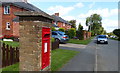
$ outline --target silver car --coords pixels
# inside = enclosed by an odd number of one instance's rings
[[[101,43],[105,43],[108,44],[108,39],[106,35],[98,35],[97,38],[97,44]]]
[[[54,40],[61,42],[62,43],[66,43],[69,39],[68,34],[67,36],[64,32],[58,31],[52,31],[52,37],[56,39]]]

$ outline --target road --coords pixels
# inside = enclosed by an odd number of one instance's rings
[[[61,49],[65,49],[72,50],[80,51],[80,53],[72,59],[61,69],[59,70],[62,71],[118,71],[118,41],[113,40],[109,39],[108,40],[109,43],[107,44],[96,44],[95,39],[95,37],[87,46],[83,48],[82,46],[81,48],[79,44],[78,46],[76,45],[73,47],[67,47],[69,46],[68,43],[66,47],[64,43],[64,47],[63,44],[61,45],[60,46]]]

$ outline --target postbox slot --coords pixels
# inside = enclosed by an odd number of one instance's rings
[[[50,36],[50,34],[46,34],[45,33],[44,38],[49,38]]]

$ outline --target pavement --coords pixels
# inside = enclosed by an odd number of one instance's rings
[[[66,49],[71,50],[79,51],[81,52],[74,57],[66,64],[65,64],[63,68],[60,69],[60,71],[118,71],[118,41],[113,40],[109,39],[108,40],[109,43],[107,44],[96,44],[95,39],[95,37],[88,45],[72,44],[64,44],[60,45],[61,50],[62,49]]]

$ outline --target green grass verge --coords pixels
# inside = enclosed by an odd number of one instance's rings
[[[9,66],[6,67],[1,70],[4,71],[19,71],[19,63]]]
[[[59,69],[65,64],[78,53],[80,52],[76,51],[68,50],[62,49],[55,49],[57,50],[53,50],[52,53],[51,67],[52,72],[53,71],[57,71]]]
[[[13,47],[19,47],[19,42],[15,42],[7,41],[0,41],[1,42],[5,43],[7,46],[7,44]]]
[[[53,71],[57,71],[59,69],[65,64],[78,53],[80,52],[70,50],[58,49],[52,51],[51,64],[51,70]],[[2,71],[15,71],[19,71],[19,63],[12,65],[2,69]],[[16,73],[18,72],[14,72]]]
[[[88,44],[92,41],[90,40],[94,38],[95,37],[92,37],[86,40],[84,40],[72,39],[69,40],[68,43],[79,44],[87,45]]]

